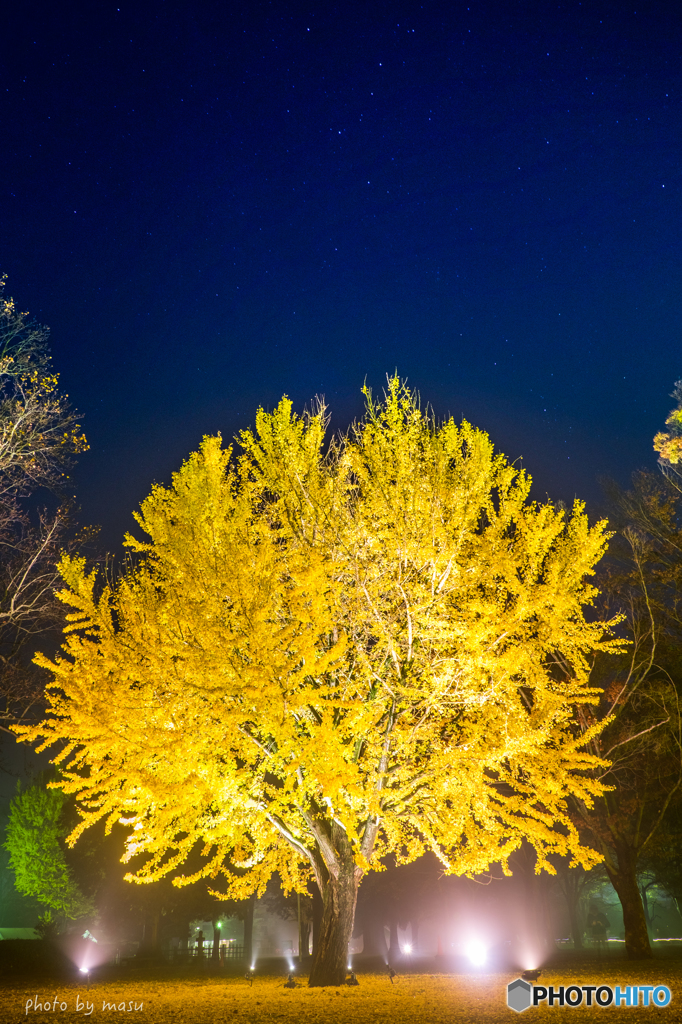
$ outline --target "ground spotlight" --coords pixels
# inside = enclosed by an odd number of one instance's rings
[[[479,942],[474,941],[468,944],[465,949],[465,954],[473,966],[481,966],[486,962],[487,956],[487,952],[484,946]]]
[[[284,987],[288,989],[292,989],[296,988],[296,984],[294,974],[290,972],[288,975],[287,981],[284,986]]]
[[[254,971],[253,965],[245,974],[245,979],[249,981],[251,986],[253,985]]]
[[[345,983],[349,986],[358,986],[359,984],[355,973],[351,972],[349,977]]]
[[[396,975],[395,969],[394,971],[390,965],[388,966],[387,967],[387,972],[389,979],[393,985],[393,980]]]
[[[541,973],[541,969],[530,969],[523,971],[521,976],[524,980],[529,982],[533,982],[537,981]]]

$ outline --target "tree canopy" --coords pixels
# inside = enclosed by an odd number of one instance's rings
[[[15,887],[24,895],[33,897],[63,918],[73,919],[92,913],[93,903],[85,897],[66,862],[64,850],[61,844],[69,830],[65,826],[63,814],[65,796],[60,790],[33,785],[23,791],[19,789],[10,806],[5,846],[10,855],[9,864],[15,875]]]
[[[596,593],[588,579],[608,540],[604,521],[591,527],[579,501],[571,512],[529,500],[530,478],[495,452],[488,435],[467,423],[437,422],[397,378],[391,378],[384,400],[377,402],[366,388],[366,416],[344,437],[327,440],[324,406],[298,417],[285,397],[271,414],[259,409],[255,430],[241,433],[238,457],[210,436],[174,476],[170,487],[156,485],[135,518],[148,540],[126,539],[134,560],[118,584],[101,586],[79,557],[62,559],[63,599],[72,610],[62,655],[37,661],[52,673],[47,716],[40,726],[16,729],[43,749],[57,743],[65,791],[78,794],[83,820],[71,838],[101,817],[129,826],[128,857],[141,859],[131,879],[147,883],[173,872],[181,885],[199,876],[181,874],[184,860],[200,844],[206,860],[199,874],[217,877],[230,896],[245,897],[278,871],[286,887],[302,888],[312,871],[324,897],[324,917],[311,983],[336,983],[342,978],[359,881],[390,850],[404,863],[431,849],[449,872],[476,873],[508,858],[526,840],[537,852],[538,866],[553,870],[547,856],[558,853],[588,868],[599,856],[581,845],[566,806],[571,795],[589,804],[602,789],[593,772],[599,760],[585,750],[592,735],[572,728],[572,708],[596,699],[588,681],[591,656],[615,648],[606,623],[584,616]]]
[[[671,411],[666,419],[667,432],[657,432],[654,438],[654,450],[659,453],[659,467],[664,475],[672,484],[678,490],[682,489],[682,380],[676,382],[671,397],[676,399],[676,407]]]

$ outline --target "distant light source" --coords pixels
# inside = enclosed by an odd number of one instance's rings
[[[408,943],[404,945],[404,952],[408,954],[411,954],[412,950],[412,945]]]
[[[470,942],[465,949],[465,954],[473,966],[481,966],[487,961],[487,952],[484,946],[479,942]]]
[[[88,968],[84,966],[83,965],[80,969],[80,972],[86,974],[88,973]]]

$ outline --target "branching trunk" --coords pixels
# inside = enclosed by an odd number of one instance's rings
[[[345,835],[336,824],[333,828],[333,843],[335,851],[335,861],[324,880],[322,893],[323,909],[319,937],[316,942],[313,963],[309,981],[310,987],[337,986],[344,983],[348,968],[348,949],[353,930],[358,889],[362,874],[355,862],[352,849]]]
[[[646,959],[652,956],[644,910],[636,874],[636,857],[625,847],[616,850],[618,861],[617,867],[607,862],[606,869],[612,884],[619,898],[622,907],[625,935],[626,953],[630,959]]]

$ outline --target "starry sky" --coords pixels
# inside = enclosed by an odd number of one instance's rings
[[[170,0],[24,1],[3,10],[0,94],[0,267],[19,306],[51,326],[55,366],[82,419],[91,447],[73,475],[84,522],[101,524],[103,544],[114,552],[153,481],[165,481],[207,432],[230,437],[253,422],[258,404],[271,408],[287,392],[298,408],[324,393],[340,430],[361,412],[361,385],[381,389],[386,373],[397,369],[441,415],[464,416],[484,429],[511,459],[524,458],[539,498],[598,500],[600,474],[626,482],[633,468],[656,465],[650,442],[672,404],[668,396],[682,369],[680,341],[682,22],[674,4],[512,0],[321,3]]]

